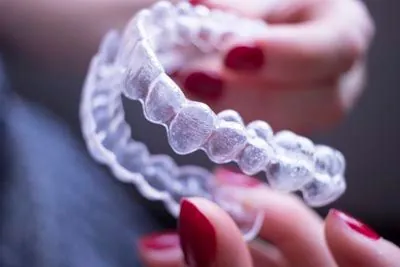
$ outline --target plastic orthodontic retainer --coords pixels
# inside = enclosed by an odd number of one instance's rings
[[[171,157],[164,155],[150,155],[145,145],[131,139],[131,127],[126,123],[121,96],[142,102],[145,117],[151,122],[164,125],[167,130],[169,143],[177,154],[188,154],[200,149],[205,151],[209,158],[216,163],[236,162],[244,174],[251,175],[264,171],[270,188],[287,192],[301,191],[306,204],[315,207],[324,206],[334,201],[344,193],[346,186],[344,177],[345,159],[340,152],[327,146],[315,145],[308,139],[287,131],[282,131],[274,134],[267,122],[254,121],[245,126],[238,112],[228,110],[215,114],[206,104],[188,100],[178,86],[167,74],[179,69],[187,61],[205,54],[220,53],[225,44],[234,38],[246,38],[266,33],[268,29],[264,22],[244,19],[231,14],[198,6],[194,7],[185,2],[174,5],[168,2],[160,2],[147,9],[140,11],[127,25],[122,35],[116,31],[109,32],[102,41],[99,51],[92,59],[84,87],[80,113],[83,133],[90,153],[97,161],[110,167],[114,175],[121,181],[135,184],[143,196],[151,200],[161,200],[173,216],[178,216],[180,198],[190,196],[200,196],[213,200],[230,214],[236,222],[247,240],[254,238],[261,224],[262,214],[243,205],[222,191],[211,172],[196,166],[177,166]]]

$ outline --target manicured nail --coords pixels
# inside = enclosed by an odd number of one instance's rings
[[[179,237],[177,233],[171,232],[163,232],[161,233],[156,233],[145,236],[141,238],[139,242],[142,247],[147,250],[166,250],[175,248],[179,247],[180,242],[179,241]]]
[[[201,0],[189,0],[189,3],[193,5],[199,5],[203,3],[205,1]]]
[[[260,69],[264,66],[265,62],[265,56],[261,48],[257,46],[245,46],[244,45],[235,47],[229,51],[225,57],[224,63],[226,67],[236,71],[255,71]]]
[[[204,100],[217,100],[222,97],[223,91],[223,82],[219,76],[215,74],[211,73],[199,72],[193,72],[186,76],[183,84],[185,89],[191,94],[196,97],[200,98]]]
[[[242,173],[241,172],[238,168],[230,167],[219,167],[221,168],[217,168],[214,172],[216,179],[221,183],[230,186],[248,188],[252,188],[260,186],[262,183],[258,180],[256,178],[250,177]]]
[[[213,226],[205,215],[190,201],[184,199],[181,203],[181,207],[178,225],[178,231],[180,238],[181,245],[186,263],[191,267],[204,267],[209,266],[214,262],[216,255],[216,233]]]
[[[345,213],[335,209],[330,210],[335,216],[343,221],[353,230],[373,240],[377,240],[380,239],[380,235],[375,232],[372,228],[349,215]]]

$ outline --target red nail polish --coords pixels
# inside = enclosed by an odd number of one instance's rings
[[[180,242],[179,241],[179,237],[177,233],[171,232],[164,232],[162,233],[156,233],[142,237],[139,242],[139,243],[144,249],[155,250],[165,250],[174,248],[179,247]]]
[[[240,170],[232,167],[226,168],[228,167],[219,167],[221,168],[217,168],[214,172],[216,178],[220,183],[233,186],[249,188],[259,187],[262,183],[258,180],[256,178],[250,177],[240,172]]]
[[[185,89],[191,94],[195,97],[200,98],[204,100],[217,100],[222,97],[223,89],[223,81],[216,75],[211,73],[199,72],[193,72],[186,77],[183,84]]]
[[[196,206],[191,202],[185,199],[181,201],[181,207],[178,225],[178,229],[181,245],[186,263],[191,267],[204,267],[209,266],[214,262],[216,255],[216,235],[214,227]]]
[[[363,223],[349,215],[345,213],[335,209],[332,209],[333,214],[343,221],[353,230],[373,240],[377,240],[380,239],[380,235],[378,234],[372,229],[367,225]]]
[[[257,46],[237,46],[229,51],[225,58],[224,63],[227,68],[238,71],[253,71],[261,69],[265,63],[265,57],[263,52],[261,48]]]
[[[189,0],[189,3],[193,5],[197,5],[202,4],[203,1],[201,0]]]

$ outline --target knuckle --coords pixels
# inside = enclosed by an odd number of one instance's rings
[[[362,29],[363,32],[368,39],[373,39],[371,38],[375,35],[376,27],[375,23],[371,14],[368,8],[363,1],[359,0],[353,0],[355,4],[355,8],[357,9],[360,14],[360,22]]]
[[[344,1],[341,3],[346,3],[348,14],[348,18],[347,23],[341,23],[341,33],[336,37],[339,37],[337,44],[341,45],[338,47],[339,55],[338,59],[340,62],[338,71],[341,73],[349,71],[357,61],[364,57],[368,50],[371,42],[375,34],[375,23],[366,5],[360,0],[354,0],[350,1]]]

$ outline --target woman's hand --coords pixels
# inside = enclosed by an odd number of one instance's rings
[[[365,75],[366,54],[374,33],[374,24],[364,4],[358,0],[237,0],[198,0],[193,2],[215,8],[232,10],[254,18],[262,18],[271,24],[266,35],[254,40],[238,40],[225,54],[223,60],[209,59],[186,66],[178,76],[192,99],[205,101],[217,110],[231,108],[240,112],[246,120],[263,119],[271,123],[275,129],[287,128],[302,132],[323,129],[339,121],[352,106],[362,91]]]
[[[276,130],[287,128],[301,132],[325,128],[337,122],[353,105],[362,90],[365,73],[365,56],[374,32],[374,27],[369,14],[364,5],[358,0],[230,0],[198,0],[193,2],[204,4],[213,8],[232,9],[247,16],[264,19],[271,24],[267,35],[254,40],[240,40],[227,51],[223,60],[207,59],[184,68],[177,79],[184,86],[189,97],[206,102],[217,111],[230,108],[240,111],[246,121],[257,119],[263,119],[271,123]],[[52,70],[72,71],[80,73],[84,71],[91,56],[97,49],[100,39],[109,28],[122,27],[133,14],[139,9],[147,7],[157,0],[103,0],[99,1],[87,0],[59,1],[44,0],[27,2],[21,0],[1,1],[0,16],[0,39],[18,51],[24,61],[44,66]]]
[[[368,267],[399,266],[400,258],[400,249],[388,241],[382,238],[369,227],[346,214],[336,210],[331,210],[324,222],[312,210],[308,208],[296,197],[275,192],[262,185],[250,188],[244,186],[240,188],[236,182],[236,190],[240,190],[246,203],[263,211],[265,216],[258,238],[246,245],[239,230],[229,216],[215,204],[204,199],[194,198],[183,200],[181,208],[178,233],[157,234],[145,237],[138,243],[138,249],[146,267],[179,267],[183,266],[198,267],[334,267]],[[253,184],[245,181],[244,185]],[[243,180],[252,178],[245,177]]]

